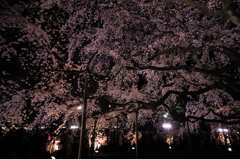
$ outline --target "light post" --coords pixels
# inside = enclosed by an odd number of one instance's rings
[[[83,108],[82,121],[81,125],[80,138],[79,146],[78,155],[78,159],[83,159],[84,157],[83,158],[84,150],[85,138],[86,122],[87,105],[87,73],[85,73],[84,91],[84,104]]]
[[[116,116],[105,120],[111,120],[116,118],[116,127],[115,136],[115,140],[114,143],[115,141],[115,146],[114,155],[116,156],[117,155],[118,141],[118,129],[119,125],[118,127],[119,124],[118,115]],[[114,126],[114,128],[115,128],[115,127]]]
[[[139,149],[137,148],[139,148],[138,143],[138,111],[134,112],[136,113],[135,116],[135,126],[136,140],[136,144],[135,142],[136,148],[136,159],[138,159],[138,153]]]
[[[74,123],[72,123],[69,127],[69,129],[79,129],[81,127],[81,123],[80,125],[82,116],[83,115],[80,115],[78,117],[78,124]],[[80,113],[81,111],[81,114],[82,114],[83,105],[82,107],[82,105],[78,105],[74,104],[75,105],[70,105],[69,108],[71,109],[73,108],[79,110]],[[72,111],[74,110],[71,110],[71,112]],[[76,111],[75,109],[74,111]]]
[[[94,123],[92,132],[91,141],[90,150],[91,158],[93,158],[94,146],[95,136],[96,126],[98,118],[96,116],[94,119]]]
[[[115,155],[117,155],[118,141],[118,117],[117,116],[115,117],[117,121],[116,120],[116,125],[115,138]]]
[[[171,144],[170,146],[171,142],[171,137],[169,131],[172,127],[172,124],[170,123],[164,123],[163,122],[162,127],[167,130],[169,136],[169,140],[168,145],[169,143],[169,149],[172,149]],[[167,137],[167,139],[168,139],[168,138]]]
[[[149,130],[150,122],[150,118],[147,118],[147,150],[149,153]]]

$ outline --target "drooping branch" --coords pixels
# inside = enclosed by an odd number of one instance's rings
[[[175,120],[181,122],[182,122],[186,119],[183,119],[182,115],[180,115],[173,111],[172,108],[165,103],[166,99],[172,94],[177,94],[175,95],[182,96],[193,95],[195,96],[206,92],[214,88],[215,85],[211,86],[209,86],[200,90],[194,91],[185,92],[175,91],[169,91],[159,100],[155,102],[152,102],[154,101],[148,103],[140,101],[132,101],[125,103],[111,103],[116,106],[118,107],[115,109],[121,108],[128,107],[128,109],[135,109],[133,110],[137,109],[134,107],[132,108],[128,106],[130,105],[137,105],[138,107],[138,109],[150,109],[155,110],[158,106],[163,105],[169,112],[173,118]]]
[[[164,102],[171,94],[175,94],[181,96],[193,95],[194,96],[205,93],[206,92],[215,88],[215,85],[210,85],[212,86],[206,86],[205,88],[197,90],[198,91],[190,91],[184,92],[176,91],[172,90],[167,92],[158,102],[155,103],[158,105],[159,105],[163,103],[164,103]]]
[[[175,46],[177,47],[173,47],[169,49],[163,51],[159,51],[155,52],[155,55],[160,55],[173,54],[176,52],[174,51],[186,53],[189,52],[193,53],[200,52],[204,50],[214,51],[223,53],[225,55],[231,59],[232,60],[238,62],[240,62],[240,57],[239,53],[230,48],[228,48],[224,46],[208,46],[192,47],[193,46],[187,47],[186,48],[179,46]]]
[[[221,123],[225,125],[236,125],[240,123],[240,117],[236,118],[234,119],[236,120],[226,121],[219,119],[207,119],[199,117],[193,116],[189,116],[187,117],[188,119],[186,120],[192,119],[196,120],[193,122],[200,121],[201,121],[213,123]]]
[[[204,114],[198,117],[199,116],[192,116],[190,115],[185,117],[185,120],[191,121],[191,119],[194,119],[194,122],[199,121],[209,122],[216,123],[221,123],[227,125],[232,125],[239,124],[240,120],[240,112],[234,112],[233,114],[229,115],[223,115],[222,113],[218,113],[216,112],[212,109],[208,109],[208,111]],[[204,118],[206,117],[210,114],[211,112],[214,116],[215,114],[215,118],[211,117],[213,118]],[[224,109],[223,111],[225,111]]]
[[[126,69],[129,70],[145,70],[147,69],[159,71],[168,71],[183,70],[190,70],[193,68],[189,66],[170,67],[162,67],[148,66],[133,67],[126,66]]]

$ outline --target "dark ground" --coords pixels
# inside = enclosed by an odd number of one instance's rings
[[[239,159],[240,157],[240,150],[238,151],[234,151],[230,152],[226,151],[195,151],[191,153],[185,150],[151,150],[147,151],[141,150],[138,155],[138,159],[236,159],[234,158]],[[134,150],[121,150],[117,152],[102,152],[97,154],[93,154],[93,156],[89,155],[84,156],[84,159],[136,159],[136,151]],[[77,159],[76,155],[73,159]]]
[[[193,150],[190,154],[187,144],[184,144],[180,146],[173,146],[173,149],[168,149],[168,145],[164,142],[158,142],[154,143],[150,144],[145,144],[143,141],[139,149],[138,158],[136,158],[136,150],[132,150],[130,144],[128,143],[123,144],[123,146],[119,147],[112,143],[105,147],[101,147],[100,153],[93,153],[92,155],[88,152],[80,159],[240,159],[240,144],[234,145],[232,147],[232,152],[227,151],[228,146],[226,146],[215,148],[207,143],[204,148],[199,144],[193,145]],[[55,156],[56,159],[78,159],[78,148],[79,142],[72,145],[72,157],[66,157],[66,148],[64,148],[59,151],[54,152],[54,154],[49,154],[46,150],[44,141],[41,134],[37,135],[33,135],[22,132],[17,133],[15,132],[11,133],[11,132],[3,137],[0,136],[0,159],[54,159],[50,156]]]

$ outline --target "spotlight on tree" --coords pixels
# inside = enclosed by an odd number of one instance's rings
[[[164,129],[168,129],[172,128],[172,125],[169,123],[163,123],[162,126]]]
[[[80,127],[77,125],[72,125],[71,124],[70,129],[78,129]]]
[[[228,129],[224,128],[218,128],[218,132],[228,132]]]

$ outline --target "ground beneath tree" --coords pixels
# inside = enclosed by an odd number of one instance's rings
[[[191,153],[187,151],[183,150],[152,150],[148,151],[144,150],[140,150],[139,153],[138,159],[186,159],[230,159],[239,158],[240,154],[240,150],[236,150],[232,152],[224,151],[195,151]],[[84,156],[84,158],[89,159],[136,159],[136,155],[134,150],[121,150],[117,152],[102,152],[97,154],[89,155]],[[73,159],[77,159],[76,155]]]

